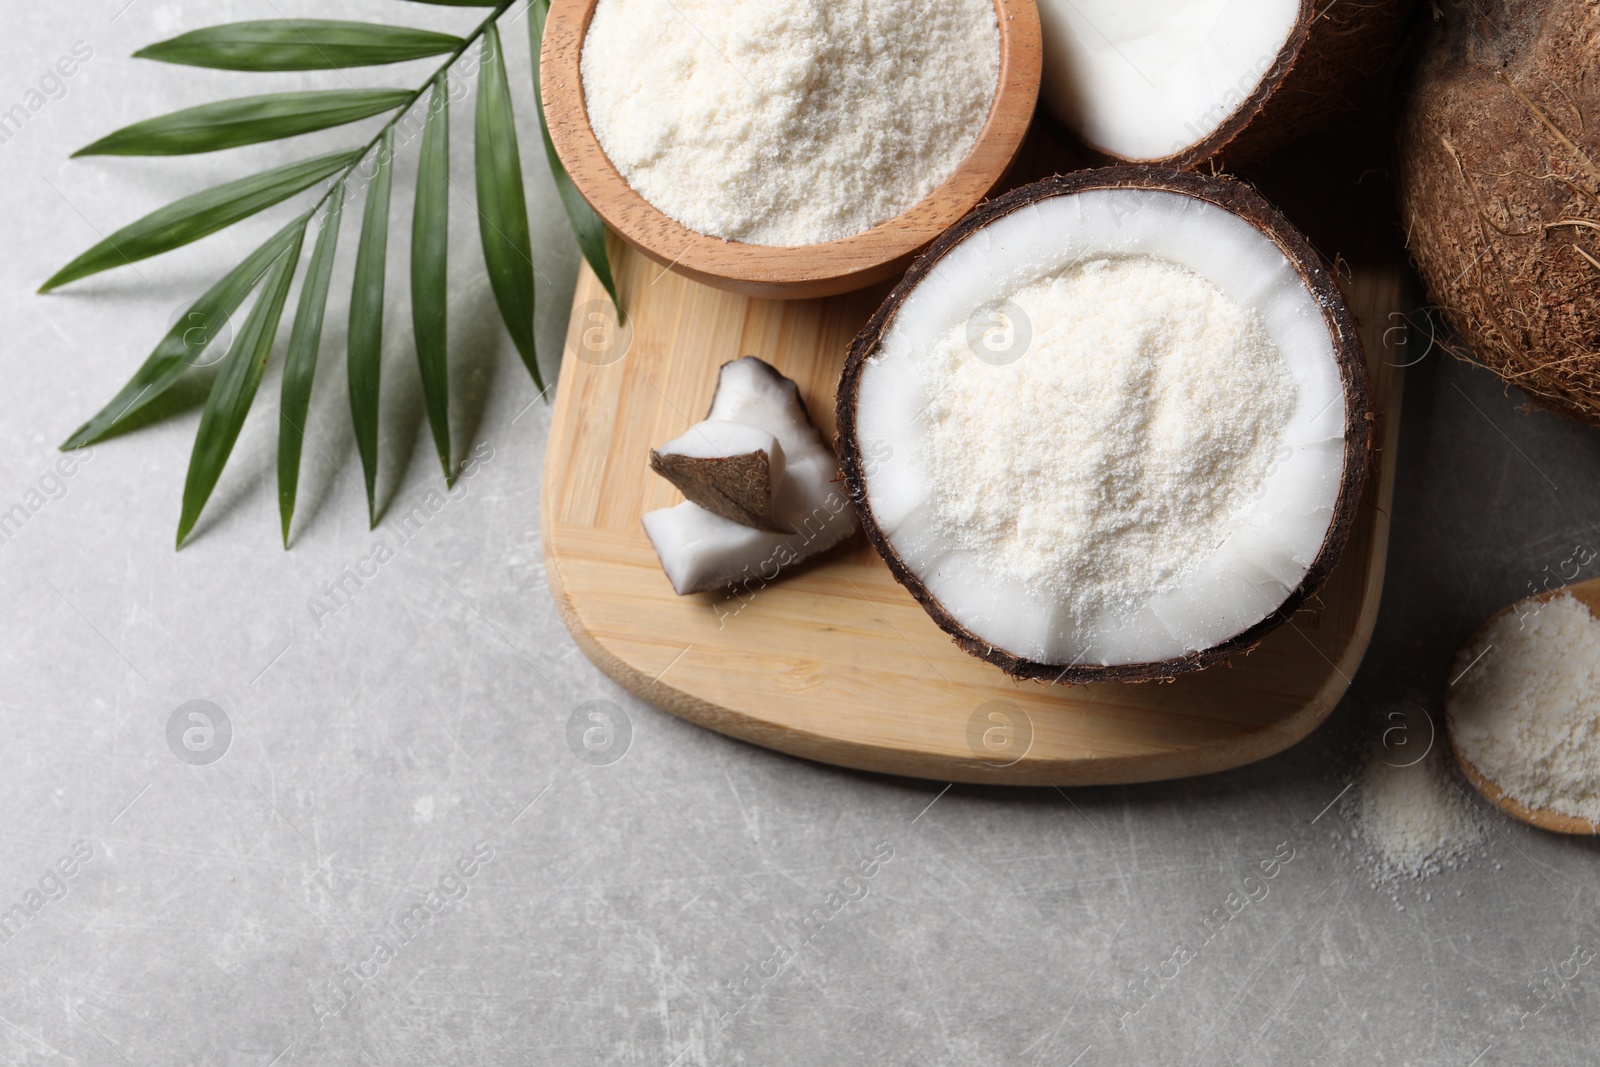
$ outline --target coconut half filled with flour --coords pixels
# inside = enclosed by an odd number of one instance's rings
[[[1226,179],[1137,168],[1108,168],[1029,185],[985,205],[933,245],[853,342],[837,396],[840,458],[866,533],[899,579],[963,648],[1017,676],[1068,682],[1158,679],[1201,668],[1249,648],[1319,587],[1347,539],[1369,462],[1370,416],[1365,371],[1353,321],[1335,284],[1306,240],[1248,186]]]

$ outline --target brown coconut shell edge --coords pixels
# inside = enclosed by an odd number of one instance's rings
[[[649,452],[649,469],[673,484],[692,503],[732,522],[765,532],[787,535],[796,532],[777,519],[772,509],[775,487],[770,476],[770,459],[764,452],[700,459],[664,455],[653,448]],[[788,392],[808,427],[820,433],[798,384],[766,361],[751,353],[721,363],[711,401],[707,405],[705,419],[711,418],[723,385],[723,374],[732,365],[748,361],[775,384]]]
[[[1355,321],[1328,267],[1303,235],[1251,186],[1231,178],[1127,165],[1057,176],[1014,190],[977,208],[933,243],[915,263],[850,344],[837,395],[838,452],[845,483],[866,536],[898,580],[960,648],[1018,678],[1067,684],[1162,681],[1206,668],[1251,650],[1321,588],[1348,542],[1368,476],[1371,458],[1373,413],[1363,351]],[[1268,617],[1220,644],[1163,661],[1112,665],[1059,665],[1028,660],[994,646],[967,630],[931,593],[903,561],[874,519],[867,496],[862,455],[856,437],[856,405],[863,368],[905,300],[946,254],[993,221],[1051,198],[1111,187],[1167,191],[1208,202],[1245,220],[1274,242],[1305,281],[1323,312],[1346,395],[1346,434],[1340,490],[1323,544],[1302,581]]]
[[[1251,163],[1308,132],[1337,113],[1355,107],[1354,97],[1377,78],[1387,80],[1414,18],[1418,0],[1302,0],[1295,28],[1248,98],[1243,99],[1223,123],[1206,138],[1179,153],[1160,160],[1140,161],[1139,165],[1187,169],[1225,158],[1229,168]],[[1118,165],[1130,162],[1081,143],[1046,107],[1039,109],[1061,136],[1081,146],[1099,164]]]
[[[795,532],[779,521],[773,513],[774,486],[771,459],[766,451],[707,457],[691,457],[650,449],[650,469],[671,483],[690,501],[710,512],[735,523],[765,532],[788,535]]]

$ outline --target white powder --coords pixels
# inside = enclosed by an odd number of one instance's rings
[[[1172,262],[1143,255],[1091,260],[1028,285],[1010,297],[1011,342],[1032,333],[1020,358],[998,365],[975,354],[965,323],[948,333],[920,365],[931,401],[926,413],[935,523],[961,547],[982,550],[999,577],[1029,582],[1086,620],[1106,609],[1136,609],[1154,595],[1178,585],[1223,541],[1231,517],[1259,497],[1295,404],[1297,386],[1255,312],[1239,307],[1208,280]]]
[[[1348,810],[1353,820],[1364,863],[1374,886],[1425,877],[1459,865],[1484,839],[1487,830],[1482,818],[1475,814],[1447,766],[1441,737],[1420,761],[1401,763],[1404,754],[1386,750],[1375,753],[1367,762]]]
[[[1565,594],[1529,611],[1507,613],[1488,626],[1479,641],[1462,652],[1451,677],[1460,677],[1451,689],[1448,707],[1452,736],[1464,756],[1510,796],[1528,806],[1600,822],[1600,623],[1584,604]]]
[[[812,244],[858,234],[911,208],[947,178],[971,149],[987,117],[998,84],[999,35],[991,0],[859,0],[853,3],[782,0],[599,0],[582,50],[581,69],[589,120],[605,153],[631,187],[662,212],[697,232],[763,246]]]

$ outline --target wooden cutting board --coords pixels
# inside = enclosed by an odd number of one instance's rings
[[[1362,327],[1378,418],[1376,471],[1347,551],[1320,596],[1245,658],[1164,684],[1059,687],[1010,681],[1000,671],[960,651],[902,588],[861,535],[749,598],[674,594],[641,527],[641,513],[682,500],[675,489],[647,469],[648,450],[705,417],[720,364],[746,354],[758,355],[798,382],[817,425],[832,439],[835,389],[848,343],[889,288],[820,300],[785,302],[740,297],[689,281],[617,245],[613,263],[630,323],[618,330],[606,295],[586,267],[579,279],[554,409],[543,484],[541,518],[547,577],[560,613],[584,653],[630,692],[686,720],[776,750],[847,767],[940,780],[1020,785],[1117,783],[1171,778],[1221,770],[1263,758],[1300,740],[1324,720],[1349,685],[1372,634],[1383,577],[1398,421],[1401,332],[1391,330],[1408,278],[1386,214],[1376,208],[1368,220],[1345,218],[1332,228],[1346,291]]]

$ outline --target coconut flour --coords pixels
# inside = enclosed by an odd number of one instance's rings
[[[1374,753],[1363,770],[1349,808],[1360,856],[1373,886],[1393,884],[1404,879],[1419,879],[1459,865],[1482,845],[1487,832],[1484,822],[1473,812],[1459,784],[1452,777],[1443,750],[1435,744],[1421,760],[1402,761],[1401,753],[1385,750]]]
[[[1452,737],[1462,754],[1510,796],[1528,806],[1600,822],[1600,623],[1584,604],[1564,594],[1527,612],[1506,612],[1488,626],[1478,641],[1463,651],[1455,669],[1448,707]]]
[[[931,402],[925,412],[935,521],[958,546],[983,551],[1000,578],[1022,580],[1060,602],[1082,620],[1106,610],[1136,610],[1155,594],[1178,585],[1223,542],[1233,517],[1260,495],[1296,403],[1296,383],[1254,311],[1240,307],[1208,280],[1178,264],[1146,255],[1088,261],[1025,286],[996,315],[992,328],[1006,335],[982,344],[1009,354],[999,359],[975,349],[970,323],[951,330],[920,365]]]
[[[999,31],[991,0],[870,0],[849,4],[779,0],[599,0],[584,44],[580,70],[590,122],[605,153],[631,187],[662,212],[697,232],[752,244],[793,246],[818,243],[862,232],[911,208],[950,175],[976,142],[998,87]]]

